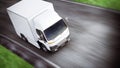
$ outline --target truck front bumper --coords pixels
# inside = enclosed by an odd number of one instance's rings
[[[55,46],[50,47],[50,50],[54,52],[58,50],[58,49],[66,44],[70,41],[70,36],[67,37],[65,42],[59,45],[60,44],[57,45],[53,45]]]

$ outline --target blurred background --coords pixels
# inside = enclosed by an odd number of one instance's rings
[[[118,0],[73,0],[71,1],[83,3],[96,6],[107,8],[116,10],[120,10],[120,1]]]
[[[33,68],[33,66],[27,62],[23,60],[23,59],[19,57],[15,54],[10,51],[2,46],[1,44],[0,46],[0,68]],[[120,8],[120,1],[118,0],[70,0],[76,2],[80,3],[78,2],[82,3],[96,6],[103,7],[104,8],[118,10],[119,12]],[[3,4],[7,4],[5,2],[1,1],[0,2],[0,8],[4,7],[3,6]],[[0,19],[2,19],[1,17]]]

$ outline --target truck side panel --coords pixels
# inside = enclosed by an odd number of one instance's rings
[[[36,41],[35,41],[30,27],[29,23],[27,19],[23,17],[8,10],[8,13],[12,22],[13,25],[17,34],[17,35],[21,37],[20,34],[21,33],[26,37],[29,42],[30,42],[35,46],[39,48],[39,46]]]

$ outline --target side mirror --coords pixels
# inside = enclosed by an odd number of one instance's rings
[[[65,17],[65,19],[68,23],[69,20],[68,17]]]
[[[63,18],[63,19],[66,25],[67,23],[67,26],[69,21],[68,17],[67,17]]]
[[[42,32],[40,30],[36,29],[36,31],[41,40],[44,40],[44,36]]]

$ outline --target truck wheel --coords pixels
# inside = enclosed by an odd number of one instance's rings
[[[48,49],[43,45],[41,46],[43,51],[48,52]]]
[[[37,42],[39,45],[41,50],[45,52],[48,52],[48,49],[43,45],[45,44],[43,44],[38,41]]]
[[[22,34],[20,34],[22,39],[27,42],[28,42],[27,38]]]

